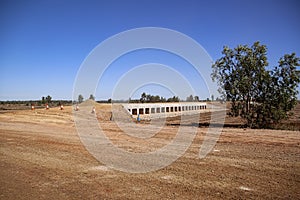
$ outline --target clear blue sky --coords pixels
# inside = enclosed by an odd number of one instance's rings
[[[178,1],[174,0],[166,1],[154,0],[150,1],[102,0],[98,1],[60,0],[45,1],[35,0],[0,0],[0,100],[15,100],[38,99],[49,94],[55,99],[71,99],[74,81],[81,64],[89,53],[100,43],[109,37],[123,31],[130,29],[142,27],[162,27],[182,32],[195,40],[202,45],[214,60],[219,59],[224,44],[233,48],[239,44],[253,44],[256,40],[267,45],[269,62],[271,66],[276,65],[279,58],[285,54],[294,52],[300,57],[300,28],[299,24],[300,14],[300,1],[284,0],[263,0],[245,1],[241,0],[231,1],[216,0],[208,1],[194,0]],[[115,78],[103,78],[108,87],[95,93],[97,99],[106,99],[111,97],[111,87],[130,67],[124,71],[112,68],[106,76],[115,75]],[[166,88],[160,90],[156,87],[153,91],[157,94],[167,95]],[[182,70],[186,72],[187,79],[192,79],[192,71]],[[195,94],[203,98],[209,97],[197,90]],[[144,61],[151,62],[151,52]],[[145,91],[152,91],[151,86],[146,86]],[[176,70],[180,72],[180,66],[176,66]]]

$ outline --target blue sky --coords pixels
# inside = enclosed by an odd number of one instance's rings
[[[131,1],[121,0],[117,1],[109,0],[92,1],[66,0],[59,1],[17,0],[0,0],[0,100],[15,100],[38,99],[49,94],[55,99],[72,99],[73,85],[81,65],[90,52],[100,43],[110,37],[126,30],[143,27],[161,27],[176,30],[192,38],[200,44],[214,60],[219,59],[224,44],[233,48],[239,44],[245,44],[252,45],[256,40],[268,46],[268,58],[271,66],[276,65],[279,58],[285,54],[294,52],[300,57],[300,28],[299,24],[300,14],[299,10],[300,6],[300,1],[284,0],[225,1],[221,0],[203,1],[199,0],[175,1]],[[193,82],[194,77],[193,68],[189,66],[182,60],[177,62],[176,56],[171,56],[163,52],[145,51],[135,53],[135,56],[128,55],[126,59],[121,58],[112,64],[126,66],[123,68],[111,66],[103,76],[95,93],[96,99],[107,99],[112,96],[111,92],[121,76],[134,67],[143,63],[156,62],[166,63],[177,71],[184,74],[185,78],[191,81],[197,95],[206,99],[210,95],[201,83]],[[168,89],[153,85],[148,85],[123,96],[125,99],[144,90],[159,95],[173,95]],[[216,95],[215,91],[210,92]],[[83,95],[88,98],[87,94]]]

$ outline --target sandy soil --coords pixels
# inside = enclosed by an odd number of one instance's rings
[[[202,160],[198,158],[199,149],[206,134],[207,128],[203,127],[197,128],[197,135],[190,147],[183,156],[172,164],[164,168],[153,172],[132,174],[118,171],[107,167],[95,159],[85,148],[81,142],[75,128],[71,106],[62,111],[57,108],[35,110],[9,111],[0,113],[0,199],[300,199],[300,133],[296,131],[257,130],[230,128],[224,128],[217,144],[212,152]],[[128,151],[139,152],[146,152],[162,146],[168,143],[177,131],[178,126],[165,126],[160,133],[145,141],[131,137],[123,133],[114,122],[109,121],[109,106],[97,104],[96,107],[98,120],[109,138],[118,146]]]

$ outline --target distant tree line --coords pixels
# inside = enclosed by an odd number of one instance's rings
[[[72,105],[72,103],[80,103],[84,101],[84,97],[80,94],[78,97],[78,101],[72,102],[72,100],[53,100],[51,96],[50,95],[44,96],[42,96],[40,100],[14,100],[0,101],[0,105],[16,104],[20,105],[29,106],[33,105],[38,106],[43,106],[47,104],[50,106],[68,105]],[[95,100],[94,94],[93,96],[92,93],[89,97],[89,99]]]
[[[173,102],[196,102],[203,101],[205,100],[200,100],[199,96],[195,96],[191,95],[186,98],[186,100],[181,100],[178,96],[174,96],[169,98],[167,98],[157,95],[146,94],[144,91],[141,95],[140,99],[133,99],[129,98],[129,103],[156,103]],[[208,99],[209,101],[209,98]]]
[[[148,94],[144,92],[140,95],[142,96],[138,99],[133,99],[129,98],[128,100],[118,100],[109,98],[108,100],[99,100],[95,102],[102,103],[155,103],[174,102],[197,102],[214,101],[214,95],[211,96],[211,101],[208,97],[206,100],[200,100],[199,96],[188,95],[190,96],[186,97],[186,100],[181,100],[178,96],[174,96],[169,98],[166,98],[162,96]],[[82,103],[84,100],[84,98],[82,94],[79,94],[78,97],[77,101],[73,102],[76,103]],[[91,94],[88,99],[95,100],[95,97]],[[221,101],[221,99],[217,98],[216,101]]]
[[[53,98],[49,95],[46,97],[43,96],[41,102],[43,104],[47,103],[50,104],[52,99]]]
[[[0,105],[18,105],[29,106],[33,105],[38,106],[44,106],[46,103],[51,106],[58,106],[62,104],[63,105],[71,105],[72,103],[72,101],[70,100],[53,100],[49,101],[49,104],[47,101],[39,100],[9,100],[5,101],[0,101]]]
[[[78,97],[77,102],[75,101],[74,103],[82,103],[84,100],[84,98],[82,94],[79,94]],[[95,102],[95,96],[92,94],[90,94],[89,98],[90,100],[94,100]]]
[[[157,95],[146,94],[144,91],[141,95],[141,98],[138,100],[131,100],[130,98],[129,102],[131,103],[135,102],[144,103],[149,103],[166,102],[179,102],[180,100],[178,96],[174,96],[170,98],[167,99],[164,97]]]

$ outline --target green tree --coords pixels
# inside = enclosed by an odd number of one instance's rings
[[[244,45],[240,45],[233,49],[225,46],[222,52],[223,56],[214,63],[212,67],[213,68],[212,77],[213,81],[217,81],[220,87],[218,91],[222,94],[222,98],[231,102],[231,108],[230,115],[235,116],[240,116],[245,119],[249,127],[257,127],[261,128],[270,127],[273,123],[277,123],[281,120],[287,118],[289,112],[296,104],[297,87],[300,81],[299,74],[295,66],[299,66],[299,60],[294,53],[289,55],[286,55],[279,60],[279,66],[274,68],[273,71],[265,69],[268,65],[267,58],[267,47],[256,41],[251,47]]]
[[[144,91],[141,95],[140,101],[143,103],[146,101],[147,96],[145,92]]]
[[[154,95],[156,96],[152,96],[152,102],[160,102],[161,99],[159,95]]]
[[[43,104],[45,104],[46,101],[44,96],[43,95],[41,102]]]
[[[170,98],[168,98],[167,102],[179,102],[180,100],[178,96],[174,96]]]
[[[265,84],[264,90],[266,91],[259,101],[263,103],[261,104],[257,113],[257,123],[261,126],[264,124],[276,123],[283,119],[287,119],[290,114],[290,111],[294,108],[297,103],[297,99],[296,97],[298,93],[297,87],[300,82],[300,76],[299,72],[296,67],[300,65],[299,60],[296,56],[295,52],[291,54],[286,54],[279,60],[278,65],[273,71],[269,73],[269,78]],[[268,117],[262,117],[266,115]]]
[[[166,98],[161,96],[160,98],[160,102],[166,102],[167,101]]]
[[[45,99],[45,100],[49,105],[51,102],[52,98],[49,94]]]
[[[173,102],[179,102],[180,100],[181,99],[177,96],[173,96]]]
[[[187,97],[186,100],[188,102],[193,102],[194,100],[194,99],[193,95],[191,95]]]
[[[152,102],[153,100],[153,96],[149,94],[146,94],[146,96],[145,101],[148,102]]]
[[[91,100],[95,100],[95,96],[94,98],[93,94],[90,94],[89,99]]]
[[[84,99],[84,97],[80,94],[79,93],[78,99],[78,103],[82,103]]]

